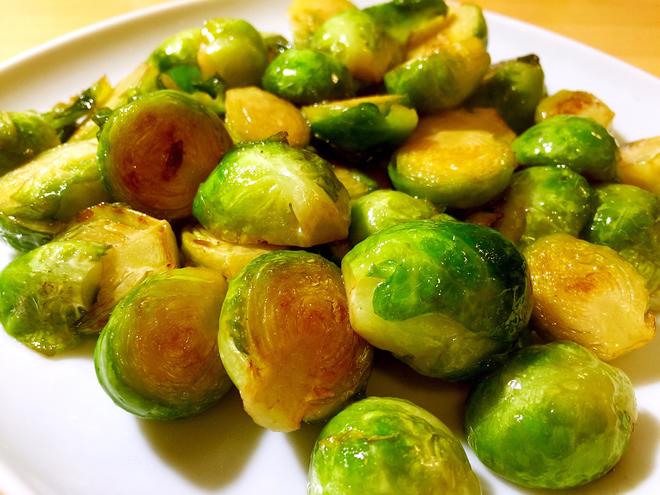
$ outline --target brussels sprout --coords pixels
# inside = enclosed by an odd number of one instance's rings
[[[367,238],[352,249],[343,259],[342,267],[348,298],[351,322],[357,332],[374,346],[389,351],[424,375],[455,380],[469,378],[486,370],[503,355],[512,349],[522,335],[531,313],[531,287],[524,259],[511,243],[494,230],[475,225],[452,221],[419,220],[404,223],[383,230]]]
[[[0,112],[0,175],[1,175],[32,159],[45,150],[55,147],[68,139],[80,120],[91,115],[98,106],[105,102],[112,90],[107,78],[103,77],[94,84],[67,102],[55,105],[51,110],[40,114],[32,111],[18,112]]]
[[[294,148],[278,140],[242,144],[228,152],[218,166],[200,187],[193,204],[193,212],[198,221],[214,235],[226,241],[241,244],[252,244],[262,242],[271,244],[307,247],[345,238],[348,232],[349,216],[348,193],[333,173],[330,165],[311,151]]]
[[[231,87],[257,85],[260,81],[268,62],[266,46],[259,32],[248,22],[238,19],[210,19],[204,25],[201,32],[201,43],[197,56],[197,61],[204,78],[217,75]]]
[[[349,322],[345,290],[339,269],[320,256],[302,251],[276,251],[254,258],[230,283],[220,320],[219,342],[220,354],[229,375],[241,394],[246,412],[261,426],[278,431],[291,431],[299,428],[301,421],[317,421],[333,414],[366,386],[372,360],[372,349],[353,330]]]
[[[382,96],[371,96],[305,107],[301,110],[309,123],[315,137],[343,151],[352,152],[363,152],[393,149],[400,144],[413,132],[418,122],[417,113],[403,104],[403,98],[396,95],[384,95]]]
[[[615,114],[608,106],[594,95],[588,92],[582,91],[562,90],[554,94],[546,97],[538,103],[535,113],[535,122],[540,122],[556,115],[575,115],[590,118],[605,128],[609,127]]]
[[[75,326],[92,307],[101,279],[101,260],[106,250],[106,246],[80,241],[51,242],[15,259],[0,273],[0,321],[7,332],[22,343],[48,356],[74,346],[80,340]]]
[[[481,461],[502,477],[524,486],[559,489],[579,486],[605,475],[619,460],[627,447],[637,416],[636,403],[632,384],[623,371],[602,362],[589,351],[571,342],[559,342],[541,346],[533,346],[523,349],[501,368],[488,377],[475,388],[468,399],[465,422],[468,442]]]
[[[425,51],[388,72],[383,76],[387,93],[405,95],[413,106],[421,113],[429,114],[460,105],[474,91],[486,72],[491,61],[482,41],[476,38],[470,38],[460,43],[449,42],[441,49],[429,52]]]
[[[272,62],[277,56],[292,48],[291,43],[283,36],[278,34],[272,33],[262,33],[262,37],[267,53],[267,57],[268,63]]]
[[[454,495],[480,495],[481,491],[478,479],[474,473],[459,441],[441,421],[427,411],[406,400],[394,398],[370,397],[351,405],[338,414],[323,428],[313,450],[309,472],[308,495],[361,495],[367,493],[371,495],[430,495],[449,492]]]
[[[155,49],[150,56],[150,62],[157,66],[160,71],[166,71],[174,67],[182,65],[191,66],[197,66],[197,56],[202,40],[201,28],[191,28],[180,32],[162,42],[160,46]]]
[[[519,163],[530,166],[549,165],[564,165],[593,180],[606,181],[614,180],[617,155],[617,145],[615,141],[605,128],[590,118],[567,115],[558,115],[547,119],[535,125],[526,131],[513,142],[513,149]]]
[[[262,82],[264,88],[270,92],[297,104],[309,104],[327,100],[339,99],[351,96],[355,93],[355,83],[347,68],[329,55],[309,49],[291,49],[281,54],[273,60],[266,69]]]
[[[370,177],[356,169],[351,169],[340,166],[334,166],[333,170],[337,178],[346,189],[351,200],[356,199],[374,190],[378,189],[378,183]]]
[[[225,120],[229,134],[236,143],[251,141],[263,140],[280,133],[286,133],[287,141],[293,146],[302,147],[308,145],[310,138],[310,128],[302,114],[293,104],[256,87],[246,87],[231,89],[225,95],[226,116]]]
[[[77,330],[82,333],[98,333],[105,325],[113,308],[128,292],[148,276],[178,267],[178,250],[175,237],[168,222],[156,219],[119,204],[108,204],[104,203],[84,210],[76,216],[67,229],[56,237],[56,241],[69,240],[79,240],[98,243],[110,247],[102,259],[102,271],[99,290],[93,306],[77,324]]]
[[[515,160],[510,143],[514,135],[493,109],[477,109],[470,111],[461,109],[422,119],[416,129],[407,141],[395,154],[389,168],[389,175],[395,188],[414,196],[424,198],[441,205],[457,208],[468,208],[484,204],[500,194],[508,185],[515,166]]]
[[[585,178],[570,169],[563,167],[547,166],[543,167],[533,167],[514,173],[511,183],[505,195],[503,205],[498,209],[499,216],[495,226],[502,234],[520,247],[528,245],[545,235],[561,232],[577,236],[588,222],[593,212],[592,199],[592,190]]]
[[[452,2],[449,7],[449,22],[442,28],[441,33],[451,39],[457,41],[462,41],[470,38],[475,37],[482,41],[486,47],[488,39],[488,27],[481,7],[475,4],[469,3],[460,3]]]
[[[169,219],[183,218],[190,215],[193,198],[199,185],[208,175],[231,145],[231,141],[221,120],[212,112],[186,94],[169,90],[163,90],[145,95],[122,107],[113,113],[101,132],[99,139],[98,160],[105,182],[113,197],[155,217]]]
[[[639,273],[645,278],[650,295],[650,308],[655,311],[660,311],[660,197],[636,186],[621,184],[608,184],[595,188],[596,208],[593,218],[585,228],[584,237],[587,241],[608,246],[615,250],[636,268]]]
[[[660,136],[656,136],[625,144],[620,149],[621,155],[620,160],[617,164],[617,174],[620,181],[624,183],[638,186],[654,193],[660,196]]]
[[[410,35],[413,31],[418,30],[438,16],[444,16],[447,11],[447,6],[443,0],[391,0],[391,1],[375,5],[364,9],[388,35],[398,43],[402,45],[406,44]]]
[[[495,108],[514,131],[520,133],[534,124],[534,111],[545,94],[544,81],[544,73],[538,57],[534,54],[509,60],[491,66],[477,90],[470,100],[470,104],[479,107],[490,107]]]
[[[211,235],[209,231],[199,226],[185,228],[181,235],[182,245],[182,251],[186,259],[194,265],[212,269],[218,271],[227,279],[234,278],[246,264],[256,257],[274,250],[282,249],[282,246],[273,246],[265,244],[251,245],[243,245],[226,242]]]
[[[307,46],[311,37],[323,23],[335,15],[347,10],[355,10],[356,8],[349,0],[292,0],[288,10],[290,20],[294,37],[294,42],[296,47],[303,48]]]
[[[379,83],[389,68],[400,62],[402,55],[400,46],[384,32],[374,18],[364,11],[356,10],[346,10],[328,19],[315,33],[310,42],[310,48],[329,54],[344,64],[355,78],[366,83]]]
[[[539,332],[548,338],[574,341],[592,350],[603,360],[611,360],[642,346],[652,339],[655,333],[655,318],[649,310],[649,296],[644,280],[629,263],[610,248],[589,243],[566,234],[553,234],[542,238],[529,247],[525,252],[531,275],[534,297],[533,322]]]
[[[9,244],[20,251],[26,251],[48,242],[57,233],[65,228],[67,222],[83,209],[108,199],[96,161],[97,144],[95,140],[66,143],[46,151],[30,162],[8,173],[0,178],[0,232]]]
[[[433,204],[426,200],[414,198],[402,192],[389,190],[376,190],[352,202],[351,207],[351,222],[349,230],[349,238],[352,244],[356,244],[371,235],[385,228],[411,220],[428,219],[439,213]]]
[[[218,321],[227,286],[222,276],[211,270],[189,267],[169,271],[150,277],[130,291],[115,308],[96,345],[94,359],[97,377],[103,388],[116,404],[132,414],[147,419],[168,420],[194,415],[208,408],[220,399],[232,385],[218,356],[217,337]]]

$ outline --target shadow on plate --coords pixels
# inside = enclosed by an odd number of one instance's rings
[[[138,420],[141,431],[159,457],[174,469],[193,483],[205,489],[217,489],[231,482],[238,476],[256,450],[259,439],[264,430],[253,422],[243,409],[241,399],[236,390],[232,389],[220,402],[210,410],[195,417],[169,422]]]
[[[464,438],[463,425],[464,403],[470,386],[464,384],[452,383],[420,375],[409,367],[392,356],[388,353],[378,352],[376,356],[374,369],[367,390],[368,396],[396,397],[408,400],[427,410],[436,416],[442,421],[460,438]]]
[[[314,445],[325,423],[316,423],[314,424],[303,424],[300,430],[293,432],[287,434],[287,440],[291,445],[295,452],[303,472],[307,473],[311,455]]]
[[[649,344],[626,355],[610,363],[625,371],[635,386],[652,383],[660,381],[660,366],[658,366],[658,356],[660,356],[660,337],[656,335],[654,339]],[[660,320],[655,321],[660,325]]]

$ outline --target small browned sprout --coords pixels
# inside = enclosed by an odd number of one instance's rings
[[[620,159],[617,165],[617,172],[618,178],[622,183],[634,185],[650,191],[660,196],[660,136],[656,136],[625,144],[620,149]]]
[[[538,105],[536,109],[535,119],[536,123],[556,115],[575,115],[590,118],[597,122],[604,127],[608,128],[613,120],[615,114],[604,102],[591,93],[583,91],[562,90],[543,99]]]

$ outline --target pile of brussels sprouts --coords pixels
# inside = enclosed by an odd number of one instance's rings
[[[401,398],[364,397],[375,352],[389,352],[424,376],[473,383],[465,414],[466,442],[494,473],[526,487],[564,488],[582,485],[607,473],[621,459],[637,417],[632,383],[621,370],[604,363],[646,344],[655,333],[654,311],[660,310],[660,137],[620,145],[608,130],[614,114],[600,99],[587,92],[566,90],[547,96],[539,58],[532,54],[490,65],[485,21],[479,6],[432,0],[393,0],[361,10],[346,0],[294,0],[289,8],[294,44],[280,35],[261,33],[243,19],[213,19],[166,39],[136,70],[113,88],[104,77],[75,98],[46,112],[0,112],[0,233],[19,253],[0,275],[0,320],[6,332],[27,346],[48,356],[68,350],[86,338],[98,338],[93,359],[100,384],[116,404],[141,418],[167,420],[193,415],[213,405],[235,385],[249,414],[260,426],[287,433],[307,422],[327,421],[311,454],[309,494],[474,494],[482,491],[458,438],[432,414]]]

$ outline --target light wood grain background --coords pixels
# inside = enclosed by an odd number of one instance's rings
[[[601,50],[660,77],[660,0],[555,0],[551,1],[527,0],[474,0],[485,8],[544,27]],[[104,0],[100,1],[64,0],[0,0],[0,61],[33,47],[57,36],[106,18],[143,7],[163,3],[163,0]]]

